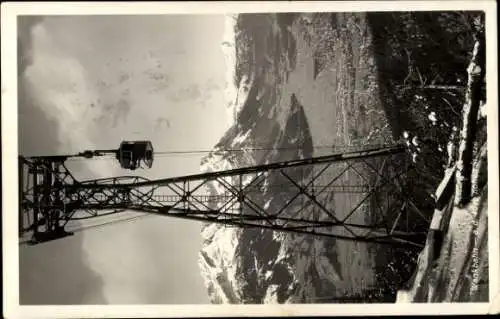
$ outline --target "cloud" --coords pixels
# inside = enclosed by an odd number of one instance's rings
[[[63,149],[60,140],[67,144],[77,136],[68,122],[61,121],[60,116],[67,117],[72,124],[76,122],[79,115],[69,110],[70,106],[57,93],[58,89],[67,88],[67,84],[60,80],[63,72],[58,68],[57,57],[49,57],[47,52],[41,54],[49,60],[40,59],[40,40],[46,41],[50,40],[42,26],[43,17],[19,17],[18,40],[18,54],[21,58],[19,63],[18,96],[19,128],[19,145],[21,154],[28,155],[40,155],[60,153]],[[101,304],[107,302],[103,294],[103,279],[89,267],[87,257],[82,248],[83,244],[81,235],[57,242],[32,247],[20,246],[20,304]],[[35,40],[33,35],[42,37]],[[70,138],[65,138],[70,131]],[[44,48],[50,51],[50,46]],[[50,90],[45,94],[44,89]],[[55,96],[54,102],[50,99]]]
[[[67,54],[60,48],[42,24],[32,26],[31,33],[32,40],[31,47],[31,64],[25,68],[22,78],[23,85],[29,96],[35,97],[36,105],[50,121],[58,123],[58,138],[59,152],[70,153],[76,153],[86,149],[98,149],[99,136],[94,134],[96,130],[97,119],[109,114],[107,109],[92,106],[99,103],[99,95],[89,83],[88,76],[82,64],[75,58]],[[86,165],[76,165],[74,169],[92,177],[99,177],[112,175],[116,170],[109,162],[97,161],[90,168]],[[113,124],[117,125],[118,119],[125,119],[131,109],[126,100],[120,100],[113,111],[112,118]]]
[[[18,23],[18,39],[17,43],[18,51],[18,73],[21,74],[23,73],[26,67],[32,63],[31,55],[32,53],[32,46],[31,29],[42,21],[43,21],[43,18],[38,16],[24,16],[19,18]]]
[[[53,41],[43,26],[39,24],[32,28],[33,43],[32,48],[32,64],[27,67],[23,75],[23,80],[27,84],[32,96],[36,97],[38,106],[46,113],[48,117],[59,122],[60,128],[59,141],[62,148],[68,151],[78,151],[78,145],[90,144],[86,133],[87,129],[84,124],[89,110],[89,105],[96,99],[86,85],[84,69],[76,60],[66,56],[57,49],[57,45]]]
[[[32,41],[31,58],[34,62],[28,65],[22,82],[31,93],[33,105],[56,128],[48,140],[56,141],[55,152],[79,151],[96,146],[108,148],[117,147],[121,139],[151,139],[158,151],[174,149],[196,148],[205,149],[211,147],[224,131],[219,115],[225,113],[223,108],[194,109],[202,100],[211,106],[223,106],[223,61],[216,56],[219,52],[219,40],[202,32],[213,20],[190,17],[175,18],[170,16],[117,18],[116,17],[50,17],[32,29],[37,41]],[[107,301],[119,303],[208,302],[197,264],[197,255],[201,242],[199,224],[169,218],[159,219],[152,217],[143,221],[86,231],[84,236],[61,241],[62,245],[74,245],[73,241],[83,241],[84,250],[89,252],[88,263],[104,277],[98,285],[104,290]],[[157,158],[153,169],[135,172],[152,178],[188,174],[199,171],[199,160],[195,156],[185,157]],[[57,267],[45,260],[46,280],[42,282],[43,272],[31,277],[32,287],[38,279],[37,290],[49,292],[51,284],[62,295],[64,279],[69,284],[66,288],[81,284],[75,279],[88,278],[84,274],[71,279],[64,273],[57,286],[51,283],[56,272],[76,267],[65,262],[67,251]],[[118,165],[113,161],[96,161],[90,160],[72,164],[71,169],[88,178],[98,175],[118,175],[110,168]],[[28,108],[24,127],[35,121],[28,115],[32,113]],[[154,52],[154,58],[143,57],[148,50]],[[183,56],[172,53],[172,49],[186,52]],[[35,136],[43,136],[44,125]],[[87,293],[78,297],[88,302]],[[81,247],[74,247],[73,252],[81,252]],[[88,293],[90,283],[82,288]],[[40,254],[29,261],[45,257]],[[39,149],[48,152],[43,144]],[[169,120],[157,122],[160,117]],[[78,258],[78,266],[84,263]],[[168,121],[171,125],[167,133]]]

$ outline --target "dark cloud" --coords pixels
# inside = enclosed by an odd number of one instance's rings
[[[212,77],[222,88],[224,78],[223,57],[220,51],[219,31],[206,34],[206,29],[222,18],[174,17],[169,16],[143,17],[51,17],[44,20],[39,34],[43,52],[34,52],[36,58],[47,58],[51,64],[62,68],[42,87],[50,89],[56,84],[63,88],[54,88],[53,94],[44,94],[43,106],[37,109],[37,101],[27,94],[23,102],[25,113],[22,123],[24,150],[48,153],[63,148],[55,142],[59,136],[66,147],[78,151],[94,147],[110,148],[118,146],[120,140],[133,136],[138,139],[151,138],[158,150],[185,149],[184,145],[204,149],[214,144],[224,129],[215,121],[207,121],[207,116],[226,115],[223,109],[206,109],[203,113],[194,111],[188,104],[198,104],[217,83],[206,83]],[[159,219],[154,216],[149,219],[86,231],[83,244],[79,236],[22,250],[22,303],[98,303],[102,299],[102,280],[89,267],[99,272],[103,279],[107,298],[110,303],[208,303],[207,292],[196,261],[201,242],[199,224],[170,218]],[[158,158],[152,170],[137,172],[151,178],[190,174],[199,170],[199,158],[195,156]],[[113,170],[117,163],[108,161],[82,161],[86,167],[71,163],[71,170],[83,179],[123,174]],[[31,81],[51,72],[36,61],[37,68]],[[188,56],[178,56],[170,51],[180,45]],[[166,98],[179,92],[178,103],[169,103]],[[59,109],[46,110],[52,97],[61,98],[53,101]],[[80,85],[73,91],[65,83],[65,78]],[[71,111],[64,108],[73,104],[77,98],[83,103]],[[40,110],[44,110],[59,123],[50,122]],[[152,51],[156,57],[144,59],[143,54]],[[57,53],[61,58],[61,63],[55,63],[52,58]],[[69,137],[61,136],[61,129],[70,132]],[[82,128],[73,126],[81,118]],[[80,141],[81,145],[67,145],[72,141]],[[63,123],[67,117],[72,123]],[[101,221],[88,221],[99,225]],[[70,72],[66,78],[64,69]],[[125,74],[132,75],[127,81]]]
[[[111,128],[116,128],[120,123],[125,124],[127,123],[127,118],[130,112],[132,107],[128,99],[127,94],[123,94],[123,98],[119,99],[117,103],[108,103],[101,106],[99,102],[93,103],[89,106],[93,108],[97,106],[102,108],[102,112],[100,112],[98,117],[96,117],[95,122],[99,125],[105,125],[111,123]]]
[[[120,99],[118,102],[114,111],[112,128],[113,127],[114,129],[118,124],[119,121],[122,121],[125,125],[129,112],[130,114],[131,106],[128,100],[124,99]]]
[[[81,235],[72,238],[32,247],[21,246],[19,259],[20,285],[20,304],[101,304],[106,302],[102,289],[104,281],[87,265],[87,257],[83,252]],[[43,21],[43,17],[33,17],[20,17],[18,21],[18,55],[19,59],[18,70],[18,105],[19,121],[18,132],[20,153],[27,155],[53,154],[58,152],[58,141],[60,128],[57,122],[49,119],[38,105],[36,96],[32,96],[23,75],[26,69],[32,62],[31,58],[32,54],[30,30],[37,24]]]
[[[105,304],[106,300],[102,291],[103,282],[99,275],[88,267],[86,255],[82,250],[82,235],[76,235],[72,237],[35,246],[20,246],[20,304],[29,305],[57,304],[61,305],[84,304]]]
[[[42,21],[43,21],[43,17],[37,16],[20,16],[17,21],[18,29],[18,39],[17,43],[18,49],[18,74],[22,74],[28,65],[32,63],[31,36],[31,32],[32,28]]]
[[[202,91],[199,86],[198,84],[191,84],[189,85],[181,88],[169,95],[168,98],[172,101],[177,102],[188,101],[186,100],[194,101],[199,99],[202,95]]]
[[[165,128],[165,129],[169,129],[171,125],[169,120],[167,118],[161,117],[156,118],[155,131],[157,131],[161,130]]]

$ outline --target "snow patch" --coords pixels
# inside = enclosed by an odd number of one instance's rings
[[[481,101],[479,110],[478,115],[478,120],[482,119],[487,117],[487,104],[483,101]]]
[[[428,116],[429,120],[434,124],[432,125],[436,125],[437,123],[437,119],[436,114],[433,110],[432,112],[430,112]]]
[[[269,271],[266,271],[265,275],[265,279],[268,280],[270,279],[273,273],[271,270],[267,270]]]
[[[264,208],[266,211],[268,209],[272,200],[271,198],[270,200],[269,200],[265,203]]]
[[[239,135],[235,138],[231,144],[232,147],[236,147],[235,146],[243,143],[248,137],[251,132],[251,129],[249,129],[244,133]]]
[[[267,304],[274,304],[278,303],[277,297],[277,293],[279,286],[275,284],[271,285],[270,285],[268,289],[264,298],[264,303]]]

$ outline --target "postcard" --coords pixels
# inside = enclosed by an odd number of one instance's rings
[[[498,131],[496,6],[494,1],[390,1],[276,2],[12,3],[2,4],[2,114],[4,306],[6,317],[80,318],[98,316],[159,317],[433,314],[498,313]]]

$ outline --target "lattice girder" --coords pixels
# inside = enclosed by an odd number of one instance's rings
[[[149,180],[135,176],[125,176],[78,182],[71,174],[61,159],[20,160],[31,179],[38,175],[38,187],[24,188],[21,193],[20,221],[29,226],[21,228],[19,232],[36,231],[35,242],[53,238],[47,233],[54,233],[56,238],[63,233],[64,228],[69,222],[113,214],[127,210],[131,210],[239,227],[256,227],[281,231],[331,237],[339,239],[367,242],[421,246],[427,231],[413,227],[416,218],[428,221],[426,216],[407,196],[407,176],[412,167],[401,145],[386,148],[346,153],[307,159],[303,159],[224,171],[157,180]]]

